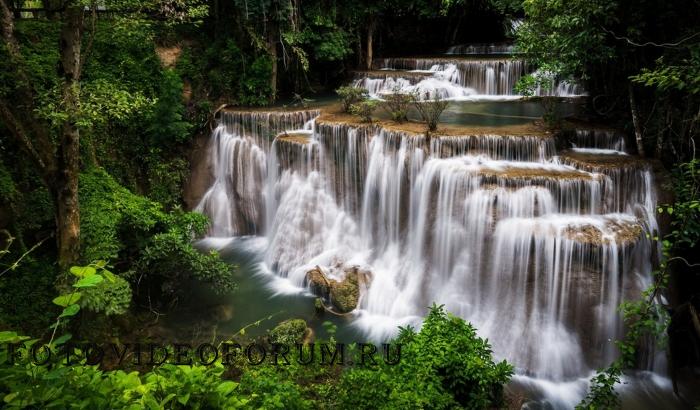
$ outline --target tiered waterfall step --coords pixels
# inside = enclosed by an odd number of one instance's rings
[[[380,69],[378,70],[368,70],[354,71],[353,74],[354,79],[381,79],[383,80],[389,78],[403,78],[417,82],[431,76],[431,72],[414,71],[406,70],[384,69]]]
[[[506,43],[478,43],[476,44],[462,44],[449,47],[446,54],[453,55],[490,55],[494,54],[503,55],[507,55],[514,54],[515,50],[514,44]]]

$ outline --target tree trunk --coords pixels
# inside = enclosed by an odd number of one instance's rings
[[[373,61],[373,38],[374,32],[376,28],[376,20],[374,16],[371,16],[367,27],[366,52],[366,60],[365,62],[367,70],[371,70]]]
[[[277,93],[277,76],[278,72],[277,51],[277,28],[275,24],[270,24],[268,34],[268,52],[271,58],[272,62],[270,78],[270,104],[274,103],[276,99]]]
[[[78,193],[79,161],[79,130],[77,125],[79,112],[81,57],[83,14],[83,7],[77,3],[70,3],[65,12],[65,19],[60,38],[60,49],[61,63],[59,67],[59,74],[63,79],[62,91],[63,107],[67,117],[62,129],[57,161],[58,165],[57,170],[55,189],[59,266],[63,269],[70,267],[78,258],[80,247],[80,219]]]
[[[639,117],[632,83],[630,82],[628,86],[630,108],[631,112],[635,135],[635,139],[638,153],[638,156],[645,157],[645,153],[643,141],[643,132]]]

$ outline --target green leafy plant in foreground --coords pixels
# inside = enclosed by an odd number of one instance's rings
[[[382,363],[377,370],[370,367],[351,369],[344,373],[340,383],[340,407],[366,409],[427,408],[440,409],[457,408],[480,409],[498,406],[503,403],[503,384],[508,382],[513,373],[513,367],[505,361],[494,362],[489,342],[478,337],[475,328],[462,319],[445,312],[444,307],[433,305],[419,333],[410,328],[402,329],[398,338],[392,342],[402,346],[401,361],[394,365]],[[352,386],[363,386],[359,390]]]

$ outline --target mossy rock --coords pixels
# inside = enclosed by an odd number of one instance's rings
[[[359,300],[359,285],[357,269],[347,270],[345,278],[343,281],[339,282],[332,280],[330,282],[330,302],[335,310],[340,313],[349,313],[357,307]]]
[[[329,298],[330,286],[329,280],[326,277],[326,276],[318,266],[317,267],[307,272],[306,278],[310,291],[315,294],[323,298]]]
[[[306,278],[310,291],[330,303],[333,312],[343,314],[348,313],[356,309],[359,301],[360,293],[360,284],[369,282],[370,272],[360,271],[357,266],[345,269],[344,279],[340,281],[328,279],[319,266],[307,272]]]
[[[297,343],[303,343],[308,333],[307,323],[302,319],[289,319],[280,323],[270,331],[269,338],[271,343],[276,343],[290,345]]]

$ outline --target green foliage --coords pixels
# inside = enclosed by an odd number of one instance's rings
[[[619,3],[603,0],[565,2],[545,0],[527,0],[522,3],[527,17],[517,31],[517,48],[521,52],[538,66],[547,66],[548,70],[567,78],[573,77],[585,79],[589,77],[588,68],[595,64],[604,64],[615,55],[614,49],[606,41],[606,34],[602,28],[613,22]]]
[[[192,237],[203,234],[208,224],[206,217],[200,214],[182,212],[177,209],[166,214],[159,204],[133,194],[121,186],[102,170],[94,169],[80,175],[80,198],[82,206],[81,239],[83,258],[87,260],[112,260],[120,270],[129,272],[129,278],[138,282],[147,289],[155,290],[154,297],[159,295],[169,299],[174,298],[181,293],[179,284],[188,279],[199,280],[208,283],[217,291],[228,292],[234,287],[232,267],[220,260],[215,253],[204,254],[194,249],[191,243]],[[115,298],[123,297],[126,289],[121,284],[121,289],[114,288]]]
[[[395,365],[380,364],[380,370],[359,368],[348,370],[341,379],[339,400],[342,408],[374,408],[383,409],[406,408],[466,408],[479,409],[497,406],[502,403],[503,386],[511,377],[514,368],[505,362],[494,363],[489,342],[477,337],[475,329],[463,320],[446,313],[443,307],[434,305],[424,322],[420,332],[416,333],[410,329],[403,329],[398,339],[392,343],[402,344],[401,361]],[[363,386],[359,390],[354,386]]]
[[[165,145],[164,140],[170,140],[178,143],[186,141],[190,135],[192,125],[184,119],[185,109],[182,100],[183,83],[178,74],[173,70],[164,70],[162,76],[162,80],[159,85],[160,87],[159,98],[149,122],[148,132],[152,135],[155,145]]]
[[[179,158],[175,158],[169,161],[158,160],[158,156],[149,167],[148,181],[149,187],[148,198],[161,204],[167,209],[173,209],[181,203],[181,190],[189,172],[189,164],[185,159]]]
[[[367,122],[372,122],[372,115],[379,103],[375,100],[366,99],[362,101],[355,103],[350,106],[350,111],[353,115],[357,115],[361,117],[362,121]]]
[[[275,343],[293,345],[296,343],[301,343],[307,330],[307,323],[302,319],[288,319],[279,324],[269,332],[269,338],[271,343]]]
[[[631,77],[631,81],[650,87],[655,87],[662,91],[679,91],[694,95],[700,94],[700,45],[695,45],[690,51],[690,58],[683,58],[676,62],[667,62],[662,56],[657,60],[655,68],[643,68],[640,73]]]
[[[336,92],[341,98],[342,100],[343,111],[350,112],[352,105],[356,104],[365,100],[369,97],[366,90],[360,87],[344,86],[337,89]]]
[[[3,165],[4,164],[0,163],[0,195],[3,199],[3,203],[12,203],[20,194],[17,189],[13,180],[12,176]]]
[[[352,35],[338,25],[333,16],[320,8],[310,8],[304,10],[308,24],[301,33],[301,41],[304,47],[311,50],[310,54],[313,56],[316,61],[325,62],[341,61],[352,53]]]
[[[192,80],[195,88],[210,93],[211,99],[224,98],[229,102],[241,105],[259,106],[269,104],[271,92],[270,81],[272,66],[271,58],[267,55],[252,55],[241,49],[233,39],[228,39],[215,42],[202,50],[198,49],[186,50],[177,64],[177,70],[183,76]]]
[[[3,274],[0,283],[0,328],[22,329],[26,332],[33,333],[45,329],[51,321],[51,316],[56,308],[51,303],[52,296],[55,292],[54,282],[57,274],[55,264],[46,262],[44,258],[31,256],[25,257],[19,267],[13,271]],[[6,259],[16,259],[20,256],[13,251]],[[5,270],[4,265],[0,270]]]
[[[272,63],[271,58],[266,55],[262,55],[254,59],[246,75],[241,80],[240,90],[238,96],[238,100],[240,104],[253,106],[258,105],[265,105],[269,103],[272,92],[270,84],[270,79],[272,68]]]
[[[226,293],[235,289],[231,266],[218,259],[218,254],[213,251],[208,254],[202,253],[193,248],[191,244],[176,232],[167,232],[154,235],[141,253],[141,257],[134,264],[135,272],[134,276],[143,274],[146,278],[160,284],[160,290],[166,295],[173,296],[182,294],[182,284],[193,279],[209,284],[215,292]]]
[[[81,207],[81,239],[82,255],[85,261],[98,260],[118,260],[120,252],[130,245],[140,246],[148,235],[165,216],[161,210],[159,205],[145,198],[133,194],[121,186],[103,170],[94,169],[81,174],[79,187]]]
[[[383,95],[382,108],[387,111],[393,120],[400,123],[406,121],[409,109],[415,98],[414,94],[402,93],[399,86],[395,86],[390,93]]]
[[[86,309],[98,313],[103,313],[108,316],[113,315],[125,314],[131,304],[132,294],[131,287],[127,281],[119,276],[114,275],[106,280],[102,281],[95,286],[87,289],[83,293],[83,297],[80,302],[81,306]]]
[[[700,160],[694,159],[688,162],[679,164],[673,174],[673,189],[675,200],[673,204],[658,207],[658,213],[666,213],[672,216],[671,225],[672,229],[665,239],[668,245],[672,243],[677,248],[694,249],[700,240]]]
[[[439,123],[439,120],[443,112],[449,105],[449,101],[442,99],[437,95],[432,99],[419,100],[417,94],[414,98],[414,105],[421,118],[427,124],[428,131],[432,132],[436,131]]]
[[[172,409],[247,408],[246,404],[248,399],[238,394],[238,383],[222,380],[223,366],[179,366],[167,364],[147,373],[116,371],[102,371],[96,366],[86,365],[84,358],[81,365],[66,366],[60,361],[51,366],[37,366],[30,364],[0,367],[0,392],[4,397],[5,408],[44,408],[49,405],[56,408],[85,408],[98,409],[127,408]],[[76,354],[82,354],[81,349],[76,349]],[[4,361],[6,357],[0,357]]]

